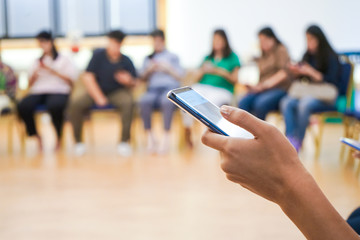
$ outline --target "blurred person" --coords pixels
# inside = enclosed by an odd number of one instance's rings
[[[270,27],[265,27],[259,31],[258,36],[262,53],[260,58],[256,60],[259,69],[260,75],[259,83],[255,86],[246,86],[249,92],[239,101],[239,108],[240,108],[252,113],[260,119],[265,120],[267,114],[271,111],[278,110],[280,101],[286,94],[290,84],[286,68],[290,60],[288,52],[286,48],[277,37]]]
[[[184,74],[184,72],[180,65],[178,57],[166,49],[165,40],[165,33],[161,30],[156,30],[151,33],[153,40],[154,53],[145,58],[140,76],[142,80],[147,83],[147,92],[141,97],[140,102],[141,117],[142,117],[144,123],[144,127],[147,133],[147,149],[149,153],[154,153],[157,151],[161,154],[169,152],[170,137],[169,133],[172,119],[176,106],[167,99],[167,93],[172,89],[180,87],[180,82]],[[157,150],[157,141],[151,129],[151,113],[158,108],[159,108],[163,114],[164,130],[165,132],[159,148]]]
[[[340,64],[337,55],[331,46],[322,30],[317,25],[312,25],[306,30],[307,50],[304,55],[301,63],[289,66],[289,70],[292,75],[292,78],[297,79],[303,78],[307,79],[310,83],[317,83],[318,86],[325,86],[323,84],[328,83],[337,88],[339,88],[340,78]],[[311,114],[325,110],[334,105],[334,102],[326,102],[309,95],[308,97],[305,92],[305,97],[297,98],[290,96],[285,97],[280,103],[281,111],[284,117],[286,126],[286,135],[297,151],[301,149],[307,126],[308,126]]]
[[[2,62],[0,58],[0,115],[3,115],[8,113],[12,111],[16,101],[17,78],[14,72],[11,67]]]
[[[130,137],[130,129],[133,116],[134,102],[132,93],[132,89],[135,85],[135,81],[136,73],[135,68],[130,58],[120,52],[126,34],[119,30],[108,32],[107,39],[108,41],[106,49],[99,49],[95,51],[82,78],[84,84],[86,89],[85,93],[71,100],[69,107],[69,118],[73,126],[74,136],[76,142],[74,151],[76,155],[82,155],[86,152],[86,148],[82,140],[82,129],[84,118],[94,104],[99,107],[105,107],[111,104],[121,113],[122,129],[121,138],[117,148],[119,155],[128,157],[133,153],[129,143]]]
[[[232,100],[234,92],[234,87],[238,80],[238,73],[240,66],[240,61],[237,55],[232,50],[229,43],[227,35],[223,29],[216,29],[213,34],[212,49],[210,54],[204,58],[200,68],[197,70],[195,78],[198,82],[191,87],[204,96],[213,103],[218,106],[225,104],[230,104]],[[187,115],[184,115],[185,135],[185,139],[188,146],[192,148],[191,131],[191,127],[193,123],[193,118]]]
[[[57,134],[56,149],[58,149],[60,145],[60,141],[64,120],[64,112],[68,101],[69,95],[72,89],[73,83],[77,78],[78,72],[75,66],[69,58],[59,54],[55,46],[51,32],[43,31],[36,36],[39,45],[43,52],[42,56],[35,61],[30,71],[29,86],[29,93],[18,105],[18,110],[20,118],[25,122],[27,134],[31,137],[35,137],[38,143],[39,149],[42,150],[42,140],[37,130],[34,118],[34,116],[36,109],[39,105],[45,105],[47,110],[50,114],[54,126]]]
[[[360,207],[356,209],[350,214],[350,215],[347,220],[348,224],[353,228],[356,233],[360,235]],[[354,157],[360,159],[360,153],[359,151],[355,151],[353,154]]]
[[[220,110],[223,117],[229,121],[239,126],[252,133],[256,137],[253,139],[246,139],[229,137],[214,133],[208,130],[202,137],[202,143],[221,152],[221,168],[225,172],[228,179],[238,184],[256,194],[278,205],[304,235],[308,239],[312,239],[316,240],[321,239],[331,240],[348,239],[359,239],[359,237],[334,208],[318,186],[316,182],[302,164],[295,149],[278,129],[275,127],[242,110],[227,106],[222,106]]]

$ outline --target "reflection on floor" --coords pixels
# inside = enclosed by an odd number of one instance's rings
[[[17,145],[14,154],[10,157],[6,152],[6,139],[4,126],[0,124],[0,239],[142,239],[147,240],[208,239],[305,239],[301,234],[276,205],[260,198],[237,185],[227,181],[218,165],[218,153],[201,145],[199,138],[201,130],[197,129],[195,137],[195,151],[178,150],[179,128],[174,128],[171,154],[164,156],[147,156],[145,150],[141,125],[137,125],[136,155],[128,159],[122,159],[116,153],[116,144],[118,129],[115,118],[98,119],[94,125],[94,144],[89,143],[89,151],[84,157],[74,157],[71,151],[71,136],[67,134],[66,149],[56,154],[52,152],[53,142],[53,131],[48,121],[44,121],[41,128],[45,141],[45,149],[44,154],[37,153],[33,145],[29,142],[26,154],[21,154]],[[322,154],[318,161],[313,160],[313,152],[311,139],[307,139],[305,149],[301,154],[302,161],[312,174],[331,201],[345,218],[360,202],[360,192],[359,183],[352,171],[346,169],[338,163],[339,147],[338,139],[342,133],[341,125],[326,125]]]

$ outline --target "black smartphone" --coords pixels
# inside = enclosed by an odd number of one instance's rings
[[[216,133],[221,134],[226,136],[244,138],[251,139],[255,137],[252,134],[236,125],[223,118],[218,107],[212,103],[203,96],[191,88],[187,86],[169,91],[168,96],[169,100],[170,100],[180,108],[205,125],[211,130]]]

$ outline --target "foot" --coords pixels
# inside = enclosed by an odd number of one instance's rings
[[[129,143],[125,142],[122,142],[118,144],[117,149],[119,155],[123,157],[130,157],[132,154],[132,149]]]
[[[58,138],[55,145],[55,149],[54,149],[56,152],[60,150],[61,146],[61,142]]]
[[[185,131],[185,142],[187,146],[191,149],[193,148],[193,144],[191,136],[191,130],[190,128],[186,128]]]
[[[76,156],[81,156],[85,154],[86,152],[86,147],[84,143],[76,143],[74,148],[74,152]]]

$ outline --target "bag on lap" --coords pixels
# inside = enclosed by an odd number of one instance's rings
[[[324,102],[333,103],[336,99],[338,95],[338,91],[336,87],[332,84],[323,82],[324,83],[316,83],[307,81],[303,81],[299,80],[297,81],[293,82],[289,90],[288,95],[294,98],[298,99],[309,96]]]

